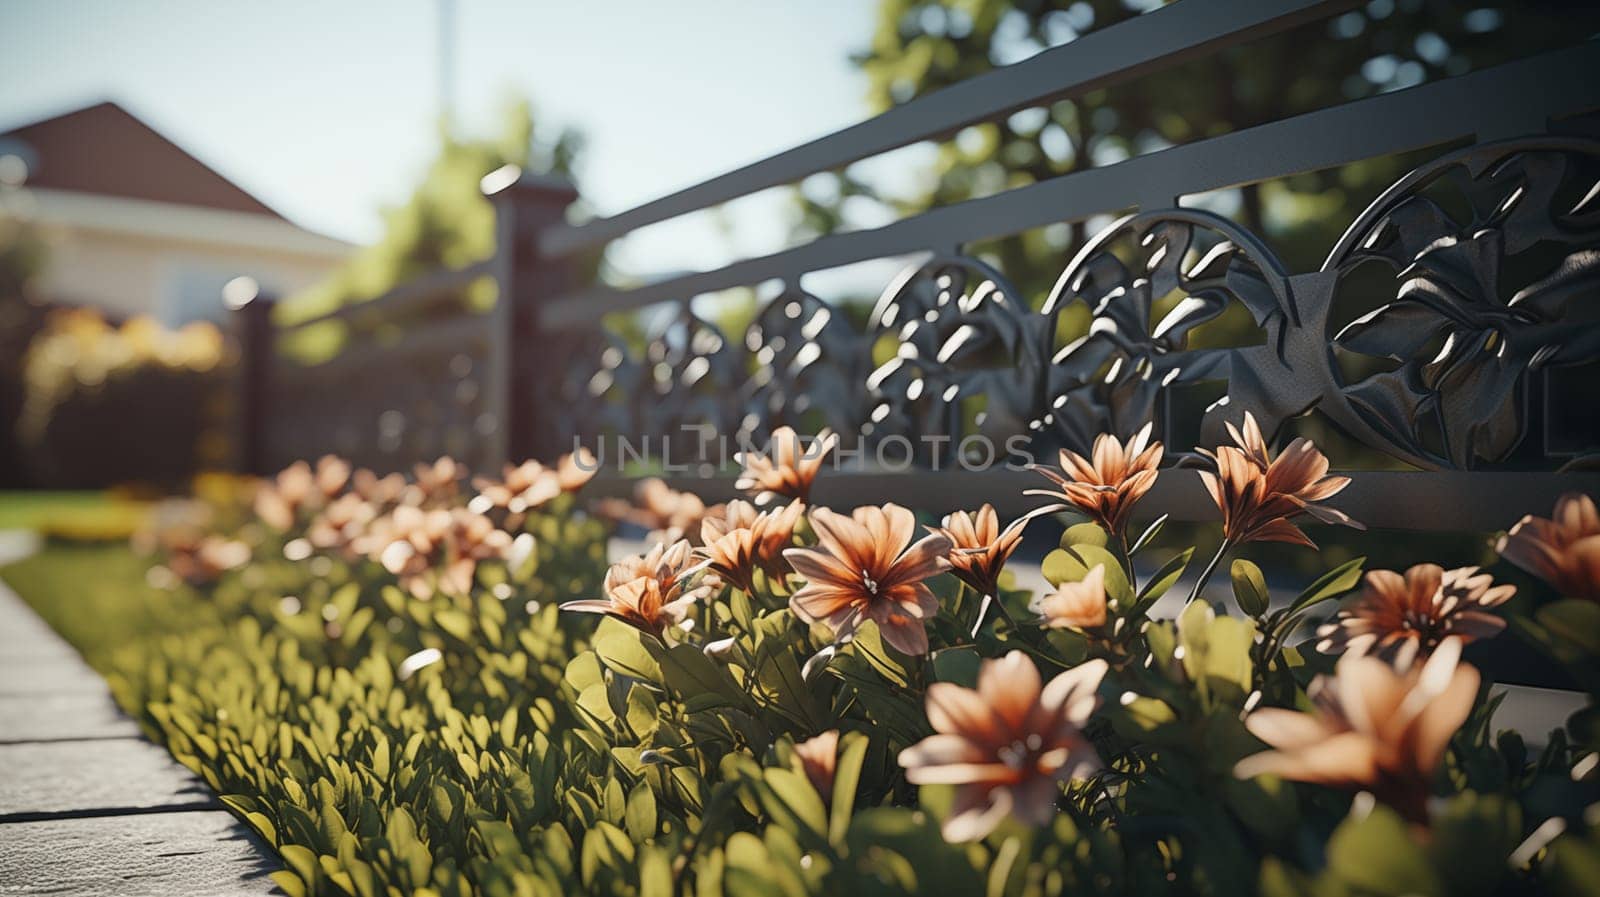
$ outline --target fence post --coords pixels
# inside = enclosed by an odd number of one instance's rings
[[[238,277],[228,282],[223,289],[223,299],[230,313],[231,329],[239,354],[235,378],[234,431],[236,468],[241,473],[263,475],[269,474],[268,444],[270,391],[275,351],[275,334],[272,319],[275,298],[265,293],[251,277]]]
[[[579,196],[571,183],[561,177],[530,174],[510,164],[484,177],[480,186],[496,210],[495,276],[498,288],[485,382],[485,408],[495,419],[492,446],[486,453],[489,467],[530,458],[550,460],[562,452],[564,434],[553,432],[548,424],[552,417],[539,406],[553,394],[548,385],[559,375],[559,353],[552,352],[551,337],[540,322],[539,307],[543,300],[562,294],[569,286],[570,266],[565,259],[542,257],[538,247],[538,234],[546,228],[563,223],[566,210]]]

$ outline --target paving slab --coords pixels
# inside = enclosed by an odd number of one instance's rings
[[[103,694],[106,689],[105,681],[75,655],[66,657],[46,655],[32,657],[0,654],[0,696],[75,694]]]
[[[281,894],[267,875],[281,867],[268,859],[268,847],[225,811],[191,811],[0,824],[0,894],[109,895],[120,897],[210,897]]]
[[[35,659],[79,659],[78,653],[45,622],[7,588],[0,588],[0,658]]]
[[[105,814],[171,808],[221,807],[204,783],[175,761],[164,748],[138,738],[0,745],[0,822],[73,814]]]
[[[107,692],[96,693],[87,692],[48,694],[0,694],[0,743],[7,743],[137,737],[141,734],[136,724],[118,709]]]

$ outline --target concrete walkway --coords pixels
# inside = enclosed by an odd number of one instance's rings
[[[0,582],[0,894],[117,895],[121,897],[180,895],[251,895],[279,893],[266,874],[282,867],[268,847],[224,810],[203,782],[175,762],[165,749],[144,739],[134,722],[116,708],[102,679],[9,589]],[[0,566],[18,558],[26,551],[26,540],[13,533],[0,533]]]

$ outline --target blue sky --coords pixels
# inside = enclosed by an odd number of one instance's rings
[[[401,200],[434,150],[437,85],[435,0],[218,2],[191,0],[8,0],[0,5],[0,129],[109,97],[117,101],[299,224],[349,240],[368,241],[379,231],[379,206]],[[508,93],[531,96],[539,116],[584,130],[588,147],[579,179],[586,197],[602,214],[615,212],[865,118],[865,79],[847,60],[869,40],[875,24],[875,0],[809,0],[805,3],[618,0],[604,3],[456,1],[456,118],[465,132],[494,133]],[[728,214],[733,239],[707,216],[651,230],[631,242],[617,259],[629,270],[701,268],[781,246],[783,198],[769,193],[734,205]]]

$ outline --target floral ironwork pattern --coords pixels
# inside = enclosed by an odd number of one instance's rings
[[[1399,180],[1358,217],[1319,271],[1291,276],[1264,242],[1221,216],[1193,209],[1154,210],[1124,217],[1102,230],[1076,253],[1037,310],[992,267],[971,257],[942,255],[908,269],[890,284],[859,331],[844,312],[791,284],[762,308],[739,344],[682,305],[640,353],[607,336],[598,365],[568,367],[572,433],[663,434],[685,425],[710,425],[722,433],[759,438],[781,425],[861,434],[868,442],[910,436],[916,461],[943,467],[959,455],[964,437],[1028,437],[1036,452],[1061,447],[1086,452],[1099,432],[1127,438],[1151,420],[1169,444],[1216,444],[1227,424],[1252,415],[1271,436],[1291,418],[1315,409],[1367,446],[1422,468],[1463,468],[1504,461],[1527,440],[1530,375],[1555,367],[1600,362],[1600,144],[1574,138],[1533,138],[1479,146],[1438,159]],[[1341,321],[1337,297],[1378,265],[1390,284],[1364,314]],[[1216,400],[1186,419],[1198,431],[1175,433],[1174,395],[1207,383]],[[1229,314],[1254,323],[1254,339],[1223,345],[1205,327]],[[1062,341],[1062,316],[1076,306],[1089,323],[1082,336]]]
[[[1394,270],[1396,298],[1343,327],[1334,338],[1338,349],[1400,362],[1398,367],[1343,386],[1341,394],[1359,420],[1342,422],[1370,429],[1366,435],[1390,452],[1425,467],[1465,467],[1506,457],[1523,437],[1526,426],[1523,392],[1529,372],[1600,358],[1600,331],[1595,300],[1600,291],[1600,191],[1596,179],[1600,153],[1587,141],[1542,139],[1487,145],[1448,156],[1405,177],[1372,205],[1335,249],[1324,268],[1342,275],[1372,261]],[[1455,196],[1469,213],[1453,213],[1429,190]]]

